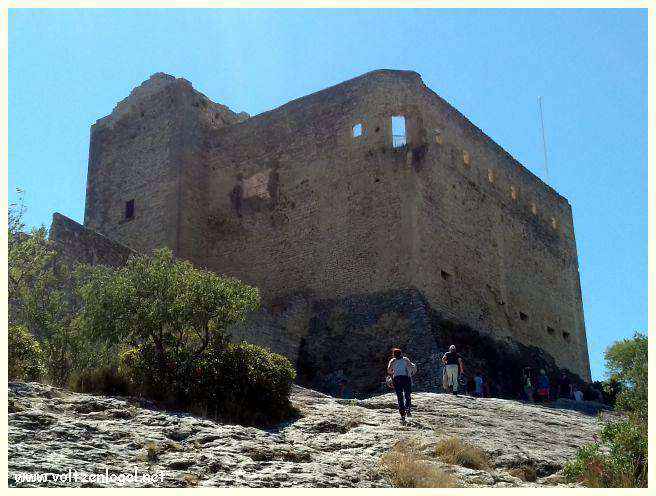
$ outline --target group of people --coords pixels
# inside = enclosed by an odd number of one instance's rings
[[[405,422],[406,418],[411,416],[411,400],[412,376],[417,372],[417,367],[408,357],[404,356],[400,349],[396,348],[392,350],[392,357],[389,362],[387,368],[387,372],[388,384],[393,387],[397,396],[398,404],[402,422]],[[448,352],[443,355],[442,362],[444,365],[444,375],[443,380],[445,385],[453,394],[458,395],[459,379],[459,375],[464,373],[464,364],[463,359],[459,353],[457,353],[455,345],[451,345]]]
[[[522,382],[521,397],[526,401],[540,403],[549,403],[552,399],[563,398],[579,401],[584,400],[584,394],[578,384],[572,383],[564,370],[557,382],[556,387],[552,388],[549,378],[544,369],[540,369],[538,375],[534,375],[530,367],[525,367],[522,372]],[[394,389],[397,396],[399,411],[403,423],[411,414],[411,401],[412,377],[417,371],[417,366],[399,349],[394,347],[387,369],[387,385]],[[467,382],[460,379],[464,377],[464,359],[456,350],[455,345],[451,345],[446,353],[442,356],[443,370],[443,389],[457,396],[460,387],[467,387]],[[474,375],[470,389],[475,397],[490,396],[490,385],[480,369]],[[602,393],[595,390],[599,398]]]

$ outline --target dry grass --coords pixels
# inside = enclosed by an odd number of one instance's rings
[[[391,451],[382,456],[380,462],[382,469],[395,487],[410,488],[447,488],[457,487],[457,482],[451,475],[422,456],[420,443],[415,440],[402,440],[395,444]]]
[[[439,441],[435,448],[435,454],[444,462],[450,464],[463,466],[468,468],[484,470],[490,468],[489,458],[483,451],[464,442],[458,437],[449,437]]]

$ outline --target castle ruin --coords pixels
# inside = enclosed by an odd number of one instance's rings
[[[84,227],[56,213],[51,235],[73,257],[93,263],[120,263],[128,249],[143,253],[164,246],[198,266],[235,277],[260,288],[265,309],[235,334],[288,355],[300,367],[300,377],[312,384],[319,380],[316,369],[332,368],[328,349],[318,364],[316,342],[330,347],[337,307],[344,323],[340,339],[352,339],[358,329],[373,329],[385,319],[394,329],[389,342],[401,341],[427,370],[443,350],[439,335],[465,346],[486,339],[503,359],[503,349],[520,350],[589,381],[590,372],[571,207],[568,201],[520,164],[513,157],[423,83],[419,73],[379,69],[252,117],[211,101],[185,80],[160,73],[152,76],[91,127],[91,135]],[[349,341],[347,355],[368,347],[375,335],[364,333],[359,341]]]

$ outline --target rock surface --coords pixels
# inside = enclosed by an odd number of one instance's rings
[[[461,487],[492,487],[563,485],[560,470],[579,447],[591,441],[601,427],[591,405],[586,405],[587,413],[569,409],[575,405],[561,403],[547,407],[494,398],[477,398],[420,392],[413,396],[415,407],[411,420],[404,426],[400,423],[394,394],[387,394],[365,400],[341,400],[299,387],[294,388],[292,399],[301,412],[301,418],[269,430],[225,424],[183,413],[157,410],[130,399],[80,394],[36,383],[9,383],[9,485],[24,487],[51,486],[142,486],[339,487],[390,487],[389,479],[380,471],[379,460],[396,442],[405,438],[418,438],[428,450],[442,437],[454,435],[484,451],[490,457],[491,469],[475,470],[435,461],[455,476]],[[64,480],[17,480],[16,476],[39,473],[63,474]],[[537,474],[537,480],[528,482],[509,474],[528,466]],[[90,480],[89,474],[115,474],[111,480]],[[137,478],[119,480],[118,474],[133,474],[137,472]]]

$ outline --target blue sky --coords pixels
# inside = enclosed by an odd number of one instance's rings
[[[584,305],[593,378],[603,376],[603,350],[615,340],[647,327],[647,10],[345,10],[341,11],[189,10],[11,10],[9,21],[9,199],[17,185],[26,191],[28,225],[49,224],[55,210],[82,222],[90,124],[111,112],[114,105],[151,74],[162,71],[189,79],[199,91],[235,110],[256,114],[376,68],[413,69],[421,74],[426,84],[447,100],[532,171],[545,179],[536,97],[542,95],[549,156],[549,184],[571,201],[579,253]]]

